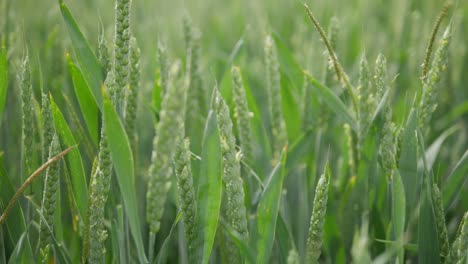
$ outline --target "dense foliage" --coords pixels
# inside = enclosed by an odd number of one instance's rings
[[[178,1],[114,0],[0,1],[0,263],[391,263],[466,263],[468,256],[468,98],[466,73],[468,69],[468,5],[463,1],[384,0],[310,1],[305,5],[297,1],[220,1],[212,0]]]

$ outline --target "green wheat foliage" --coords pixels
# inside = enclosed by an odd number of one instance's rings
[[[446,29],[439,43],[439,45],[434,55],[434,58],[431,64],[427,77],[422,80],[423,84],[422,95],[419,104],[419,127],[425,130],[428,126],[433,113],[437,107],[438,96],[440,88],[440,81],[444,72],[445,72],[447,68],[448,52],[449,45],[451,38],[451,24]]]
[[[239,143],[243,158],[248,161],[251,161],[253,157],[252,140],[252,131],[250,123],[250,120],[253,114],[249,110],[247,100],[240,69],[240,68],[235,66],[231,68],[232,81],[233,85],[234,103],[234,117],[237,123],[237,132],[239,139]]]
[[[274,154],[274,159],[277,159],[282,148],[287,142],[286,126],[283,114],[282,105],[280,75],[280,71],[276,48],[272,37],[268,35],[265,40],[264,48],[266,71],[267,89],[271,131],[273,152]]]
[[[34,100],[32,88],[31,71],[29,59],[29,55],[26,54],[21,65],[20,85],[21,97],[22,101],[21,105],[22,113],[22,156],[24,160],[24,169],[26,174],[32,171],[32,153],[34,134],[33,127],[34,129]]]
[[[217,122],[220,140],[221,150],[223,165],[223,179],[225,187],[226,203],[224,210],[225,219],[232,229],[238,233],[242,239],[247,241],[249,239],[249,235],[247,223],[247,216],[245,202],[245,195],[243,185],[243,181],[241,177],[241,171],[240,162],[241,156],[236,148],[235,139],[233,131],[233,124],[230,116],[230,112],[226,103],[217,90],[215,88],[213,97],[214,108],[217,118]],[[235,255],[228,256],[231,261],[238,261],[238,254],[233,254]],[[228,249],[228,252],[232,251]]]
[[[46,256],[43,258],[47,259],[48,248],[52,242],[52,234],[49,232],[54,230],[55,222],[55,217],[57,196],[59,188],[60,170],[60,163],[55,163],[50,167],[46,170],[46,174],[44,184],[41,212],[44,217],[40,222],[40,250]],[[58,138],[54,133],[49,150],[49,159],[55,156],[60,153],[60,144]]]
[[[115,24],[114,47],[114,58],[113,69],[115,73],[116,91],[117,105],[116,103],[117,109],[120,109],[127,88],[129,71],[128,69],[129,65],[130,37],[131,36],[130,29],[130,0],[116,0],[115,9]]]
[[[136,144],[135,140],[136,134],[135,128],[137,115],[137,101],[139,89],[140,77],[140,59],[141,53],[136,40],[133,36],[130,41],[130,61],[129,84],[126,95],[125,114],[125,122],[126,130],[129,140],[132,145]]]
[[[168,192],[171,186],[171,177],[173,176],[172,161],[176,152],[174,146],[177,146],[183,138],[183,134],[185,115],[185,104],[187,96],[187,81],[183,84],[178,83],[173,85],[169,84],[162,100],[160,115],[160,119],[156,126],[156,134],[153,140],[153,149],[151,157],[151,163],[148,173],[148,187],[146,195],[147,202],[146,213],[146,219],[150,226],[150,232],[156,234],[160,228],[160,222],[164,211],[164,207]]]
[[[307,263],[317,263],[322,251],[323,235],[323,227],[326,213],[327,209],[328,191],[330,182],[330,170],[327,164],[325,169],[324,174],[321,175],[316,188],[314,199],[313,209],[308,233],[307,246],[307,256],[306,254]]]
[[[183,214],[183,218],[185,231],[185,236],[188,244],[189,254],[193,258],[193,253],[196,230],[196,226],[195,222],[196,216],[196,207],[197,203],[191,168],[191,160],[190,143],[189,139],[184,139],[178,147],[174,158],[176,175],[179,194],[179,205]]]
[[[441,252],[440,253],[442,260],[449,255],[449,244],[448,235],[445,218],[445,212],[444,212],[442,196],[437,184],[433,184],[432,191],[432,196],[434,207],[434,211],[436,219],[437,229],[438,234],[439,244],[441,248]]]
[[[292,263],[425,263],[468,264],[468,200],[466,196],[468,164],[468,94],[466,88],[468,24],[468,6],[461,1],[406,1],[316,0],[302,6],[296,1],[271,0],[267,1],[136,1],[132,0],[90,1],[55,0],[43,2],[0,0],[0,263],[141,263],[145,264]]]

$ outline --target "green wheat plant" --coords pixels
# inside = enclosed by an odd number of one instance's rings
[[[458,264],[467,263],[468,198],[468,95],[466,87],[468,29],[468,6],[462,1],[402,1],[318,0],[301,3],[293,1],[158,1],[83,1],[61,0],[43,2],[0,0],[0,263],[99,263],[186,264],[413,263]]]

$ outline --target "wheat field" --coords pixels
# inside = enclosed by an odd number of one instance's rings
[[[0,0],[0,263],[289,263],[438,263],[457,264],[468,263],[468,73],[468,3],[457,0],[350,0],[284,1],[278,0],[232,1],[198,0],[189,1],[135,0],[94,1],[52,0],[40,1]]]

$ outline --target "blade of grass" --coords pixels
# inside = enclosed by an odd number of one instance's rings
[[[75,94],[77,99],[87,127],[92,140],[95,147],[99,146],[98,145],[98,108],[95,102],[87,84],[80,70],[74,63],[67,53],[68,69],[70,74],[72,78]]]
[[[416,112],[413,108],[410,113],[404,129],[402,133],[402,137],[401,150],[398,169],[402,178],[403,184],[405,188],[406,199],[408,207],[406,212],[410,212],[413,208],[415,204],[416,200],[416,196],[418,189],[418,172],[417,163],[418,159],[417,148],[418,148],[417,143],[416,131],[417,127],[417,116]]]
[[[443,192],[442,190],[444,204],[444,208],[447,210],[449,207],[456,199],[455,199],[462,189],[464,185],[468,182],[468,178],[466,177],[468,170],[468,149],[457,163],[451,172],[447,179],[447,182],[443,186]]]
[[[405,192],[402,180],[398,170],[394,170],[392,178],[391,186],[392,204],[392,223],[393,233],[394,237],[397,242],[397,251],[399,263],[404,263],[404,236],[406,212]]]
[[[199,260],[204,264],[208,263],[211,253],[218,224],[221,204],[222,184],[221,179],[222,175],[221,158],[220,141],[218,133],[215,113],[210,110],[206,123],[202,145],[202,158],[198,183],[198,203],[196,223],[198,230],[198,234],[194,242],[194,248]]]
[[[25,218],[24,217],[22,208],[19,206],[15,206],[10,213],[11,217],[6,220],[6,225],[9,236],[12,240],[12,244],[16,244],[20,239],[26,228]],[[6,197],[13,197],[15,191],[12,183],[5,170],[3,156],[0,156],[0,193],[3,195],[0,195],[0,204],[2,208],[7,202]]]
[[[275,42],[281,71],[289,78],[294,85],[295,91],[298,92],[298,87],[302,87],[302,83],[303,79],[301,73],[302,71],[300,66],[292,53],[291,54],[292,49],[288,48],[283,39],[278,32],[273,32],[272,36]]]
[[[78,148],[70,153],[66,158],[67,165],[70,170],[71,180],[73,191],[74,197],[79,210],[80,215],[79,217],[81,221],[86,216],[87,206],[87,193],[88,195],[86,176],[84,170],[82,161],[80,153]],[[61,140],[62,145],[71,146],[77,144],[69,127],[64,117],[59,108],[52,97],[50,97],[51,105],[55,128]]]
[[[450,128],[449,128],[442,133],[427,149],[425,153],[425,158],[427,162],[428,171],[429,170],[431,170],[441,148],[446,139],[460,128],[460,126],[456,125]]]
[[[419,197],[419,202],[421,205],[419,209],[418,230],[418,263],[433,263],[435,264],[440,263],[440,247],[439,243],[435,212],[433,202],[432,193],[433,177],[428,170],[427,163],[423,155],[423,170],[422,189]],[[423,134],[418,130],[416,134],[418,138],[419,148],[422,154],[425,152]]]
[[[253,251],[250,247],[248,243],[240,236],[238,232],[237,232],[227,224],[223,223],[223,228],[226,230],[229,237],[234,243],[246,260],[244,261],[247,263],[255,263],[255,256]]]
[[[81,31],[67,6],[63,0],[58,0],[62,16],[68,30],[76,56],[84,78],[90,91],[93,95],[98,106],[102,111],[102,96],[101,92],[102,76],[102,70],[99,61],[94,53],[85,37]]]
[[[281,197],[281,192],[286,171],[285,167],[287,156],[287,149],[284,147],[281,161],[275,166],[268,180],[268,182],[260,200],[257,211],[257,240],[256,244],[257,254],[257,259],[256,263],[261,264],[268,263],[273,246],[275,238],[276,223],[277,221]]]
[[[303,72],[308,78],[312,86],[323,99],[330,109],[336,113],[338,117],[350,125],[353,129],[353,130],[357,131],[357,124],[354,117],[348,110],[345,104],[327,87],[320,83],[314,78],[306,72]]]
[[[18,241],[11,255],[8,263],[14,264],[17,263],[27,263],[30,261],[34,262],[34,257],[32,254],[32,250],[29,245],[28,232],[29,227],[28,229],[23,232]],[[29,246],[29,251],[28,249]]]
[[[421,201],[421,205],[419,213],[418,230],[418,263],[440,263],[440,257],[438,239],[438,235],[436,227],[435,217],[433,207],[431,195],[430,181],[428,175],[426,174],[423,181],[423,189],[420,196]]]
[[[138,208],[134,183],[134,164],[132,152],[124,127],[107,94],[106,95],[103,104],[104,120],[105,130],[107,137],[113,163],[122,197],[124,204],[124,208],[127,213],[131,232],[136,246],[140,262],[144,263],[148,263],[144,250]]]
[[[5,105],[7,95],[8,83],[8,69],[7,52],[5,47],[1,47],[0,50],[0,120],[2,120],[3,113]]]
[[[168,235],[167,236],[164,241],[158,254],[158,255],[153,262],[154,263],[162,264],[167,262],[166,258],[168,253],[170,249],[169,247],[169,243],[173,237],[173,233],[180,219],[181,219],[182,213],[183,212],[179,211],[172,225]]]
[[[299,105],[296,101],[293,94],[294,84],[292,79],[288,76],[283,73],[281,80],[281,95],[282,109],[286,125],[289,140],[292,140],[298,137],[301,131],[301,126],[302,122],[300,118],[301,115],[299,109]]]

